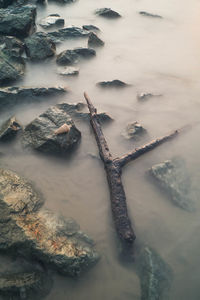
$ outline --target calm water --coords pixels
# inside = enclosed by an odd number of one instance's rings
[[[98,50],[96,58],[80,63],[80,75],[76,78],[63,78],[56,74],[57,67],[54,59],[38,64],[28,64],[27,73],[22,84],[38,86],[45,85],[53,86],[57,85],[68,86],[72,92],[63,97],[48,99],[41,103],[20,106],[0,114],[1,122],[13,113],[25,125],[51,105],[65,101],[72,103],[83,100],[83,92],[86,90],[99,110],[107,111],[116,121],[105,127],[104,131],[113,154],[119,155],[146,141],[142,140],[136,144],[124,140],[121,133],[128,122],[139,121],[148,131],[150,140],[180,126],[199,120],[200,104],[200,6],[199,0],[156,0],[105,0],[80,0],[72,5],[61,6],[50,4],[38,10],[37,21],[51,13],[58,13],[65,18],[66,25],[76,25],[93,24],[101,29],[100,37],[105,41],[105,47]],[[110,211],[109,194],[103,166],[99,159],[91,158],[88,153],[98,154],[92,131],[88,125],[76,122],[77,127],[82,131],[82,140],[79,148],[69,160],[63,160],[31,153],[25,153],[17,143],[0,148],[6,153],[3,159],[3,165],[34,181],[46,198],[46,206],[56,212],[60,212],[77,220],[83,230],[95,239],[98,251],[102,254],[102,259],[94,268],[77,280],[56,276],[52,292],[47,296],[46,300],[86,300],[90,299],[119,300],[140,299],[140,291],[139,280],[135,273],[120,264],[117,255],[117,244]],[[200,126],[195,126],[192,130],[132,163],[124,169],[123,178],[130,215],[135,227],[138,239],[152,247],[170,264],[175,275],[169,300],[200,300],[199,278],[200,274],[199,238],[200,222],[199,184],[200,174],[199,140]],[[195,213],[188,213],[174,206],[165,195],[148,180],[147,171],[152,165],[171,158],[176,155],[181,155],[185,160],[192,179],[193,187],[197,196]],[[95,86],[98,81],[119,79],[133,85],[123,90],[114,90],[104,91]],[[94,16],[93,11],[102,7],[111,7],[124,17],[116,20],[108,20]],[[87,39],[68,40],[57,46],[57,53],[65,49],[71,49],[78,46],[87,46]],[[164,95],[144,102],[138,102],[136,95],[141,92],[150,92]],[[141,10],[162,15],[164,19],[153,19],[137,14]]]

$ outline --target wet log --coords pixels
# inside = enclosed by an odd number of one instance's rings
[[[105,171],[106,171],[110,194],[111,205],[113,218],[117,234],[122,243],[123,250],[131,250],[130,254],[133,253],[133,247],[136,236],[129,217],[127,207],[126,201],[126,197],[121,177],[122,175],[122,167],[131,161],[136,159],[142,155],[154,149],[158,146],[170,140],[178,135],[183,128],[176,130],[141,147],[137,148],[122,156],[121,157],[113,158],[103,133],[100,122],[98,118],[97,111],[93,105],[87,93],[83,93],[86,100],[90,114],[90,122],[95,136],[99,151],[99,154],[104,164]]]

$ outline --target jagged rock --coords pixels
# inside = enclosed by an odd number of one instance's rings
[[[88,47],[100,47],[104,45],[104,43],[95,33],[91,32],[89,35],[88,42]]]
[[[61,109],[67,113],[73,118],[78,119],[89,121],[90,117],[90,116],[88,112],[84,112],[84,108],[86,107],[84,103],[81,102],[76,104],[62,103],[57,105],[58,108]],[[107,113],[103,112],[97,114],[99,119],[102,123],[106,122],[113,121],[113,120]]]
[[[84,270],[96,263],[99,257],[93,249],[89,238],[79,230],[79,225],[71,219],[66,219],[62,216],[56,215],[45,209],[39,210],[43,202],[40,195],[34,191],[30,183],[12,171],[0,169],[0,187],[1,191],[0,198],[0,233],[0,250],[6,253],[16,253],[28,259],[34,259],[43,263],[44,265],[49,266],[64,275],[77,276]]]
[[[52,14],[48,16],[40,21],[39,25],[45,29],[48,29],[54,27],[63,27],[64,25],[64,19],[59,16],[61,15],[57,14]]]
[[[64,28],[63,28],[53,32],[49,32],[48,35],[49,38],[56,43],[58,43],[62,41],[67,39],[82,38],[86,37],[90,34],[89,33],[88,31],[78,27],[72,26]]]
[[[46,296],[49,292],[52,286],[52,282],[46,274],[42,272],[38,271],[30,270],[31,271],[20,272],[16,272],[12,273],[8,272],[0,274],[0,295],[4,297],[2,298],[7,300],[12,299],[17,300],[26,299],[31,300],[36,299],[41,299]]]
[[[95,15],[96,14],[103,17],[112,19],[114,18],[118,18],[122,16],[117,12],[109,8],[100,8],[102,9],[98,9],[95,11]]]
[[[140,15],[154,18],[162,18],[162,16],[156,14],[152,14],[144,11],[140,11],[139,13]]]
[[[148,247],[144,247],[141,251],[136,264],[137,270],[140,278],[141,292],[141,300],[157,300],[166,299],[167,295],[168,295],[173,275],[171,268],[167,265],[161,257],[152,249]]]
[[[65,154],[74,146],[78,143],[81,137],[81,134],[68,114],[56,106],[50,108],[44,113],[30,123],[25,128],[23,136],[23,141],[24,145],[45,153],[60,154]],[[64,124],[68,124],[69,130],[61,134],[57,134],[57,130]]]
[[[60,94],[67,92],[67,89],[62,87],[9,87],[7,88],[0,88],[0,109],[2,109],[9,106],[9,105],[13,105],[24,102],[31,102],[31,99],[43,99],[43,97],[52,96]]]
[[[26,37],[33,31],[35,24],[36,11],[36,7],[32,5],[25,5],[27,6],[16,7],[12,7],[4,9],[0,9],[0,34],[14,36],[21,38]]]
[[[139,93],[141,94],[137,94],[137,99],[143,101],[147,100],[153,97],[160,97],[163,95],[159,94],[145,93]]]
[[[124,82],[120,80],[115,79],[117,80],[108,81],[104,81],[97,83],[98,86],[106,88],[122,88],[127,86],[129,85]]]
[[[85,30],[90,31],[99,31],[101,30],[97,27],[93,25],[84,25],[81,27]]]
[[[56,60],[57,64],[62,65],[71,65],[75,63],[77,63],[80,58],[89,58],[95,56],[96,54],[95,50],[88,48],[76,48],[72,50],[67,50],[63,51],[58,55]]]
[[[127,126],[125,130],[122,134],[126,139],[139,139],[142,135],[146,134],[146,130],[141,124],[136,121],[137,122],[129,123]]]
[[[157,183],[169,194],[170,198],[175,205],[187,211],[194,211],[194,204],[192,200],[192,194],[190,176],[187,171],[184,161],[177,158],[172,160],[168,160],[162,163],[157,164],[150,169],[150,174],[155,178]]]
[[[79,69],[74,67],[67,67],[63,69],[59,68],[61,69],[58,69],[58,74],[64,76],[77,76],[79,73]]]
[[[29,57],[31,60],[36,61],[43,60],[49,57],[51,57],[55,55],[56,51],[56,47],[54,43],[46,34],[41,32],[37,32],[25,40],[25,50],[28,58]]]
[[[12,36],[0,36],[0,48],[3,52],[12,56],[21,56],[23,54],[24,48],[24,43],[18,39]]]
[[[17,121],[15,117],[11,117],[5,122],[1,125],[0,130],[0,140],[1,142],[10,140],[16,137],[17,134],[22,127],[21,126],[18,121]]]

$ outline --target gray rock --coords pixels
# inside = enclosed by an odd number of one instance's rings
[[[43,299],[49,292],[52,286],[52,282],[46,274],[42,272],[38,271],[31,270],[24,272],[16,272],[12,273],[8,272],[0,274],[0,295],[6,300],[13,299],[17,300],[26,299]]]
[[[62,110],[57,106],[55,106],[50,108],[44,113],[30,123],[25,128],[23,135],[23,144],[34,149],[45,153],[58,154],[65,154],[80,141],[81,135],[80,131],[76,127],[74,123],[68,114]],[[62,125],[66,124],[66,130],[61,133],[58,133],[58,128],[59,130]]]
[[[136,264],[137,270],[140,278],[141,292],[141,300],[158,300],[165,299],[168,295],[169,290],[171,283],[173,275],[171,268],[167,265],[165,261],[152,249],[148,247],[144,247],[141,251]]]
[[[40,99],[44,100],[43,98],[48,96],[48,97],[57,95],[62,94],[67,92],[66,88],[60,87],[10,87],[6,88],[0,88],[0,109],[6,108],[12,105],[25,102],[29,103],[30,102],[37,99],[40,100]]]
[[[97,27],[93,25],[83,25],[82,27],[83,29],[88,31],[92,31],[97,32],[95,31],[99,31],[101,30]]]
[[[63,68],[58,69],[58,72],[56,72],[60,75],[65,76],[77,76],[79,73],[79,69],[74,67],[67,67],[63,69]]]
[[[5,122],[1,125],[0,130],[0,142],[9,141],[16,137],[17,134],[21,129],[22,128],[18,121],[17,121],[15,117],[11,117]]]
[[[52,14],[48,16],[40,21],[39,25],[45,29],[47,29],[55,27],[63,27],[64,25],[64,19],[59,16],[61,15],[56,14]]]
[[[146,134],[146,130],[141,124],[136,121],[137,122],[129,123],[127,126],[125,130],[122,134],[126,139],[138,139],[145,134]]]
[[[25,40],[25,49],[27,56],[28,57],[33,61],[38,61],[46,59],[46,58],[54,56],[56,52],[56,48],[55,44],[46,34],[41,32],[37,32]]]
[[[16,7],[12,7],[4,9],[0,9],[0,34],[14,36],[21,38],[26,37],[33,31],[35,24],[36,11],[36,7],[31,5],[24,5],[26,6]]]
[[[84,111],[84,108],[87,106],[83,103],[81,102],[76,104],[62,103],[57,105],[57,107],[61,109],[67,113],[73,118],[82,120],[89,121],[90,120],[90,116],[89,113]],[[107,113],[103,112],[97,114],[99,119],[102,123],[107,122],[113,121],[113,120]]]
[[[104,46],[104,42],[94,33],[92,31],[89,35],[88,42],[88,47],[99,47]]]
[[[32,188],[30,183],[15,173],[8,170],[0,169],[0,186],[1,190],[0,199],[0,229],[1,233],[0,238],[0,250],[5,252],[12,251],[29,259],[35,259],[65,275],[74,276],[78,275],[84,270],[96,263],[99,258],[98,254],[94,251],[92,246],[86,239],[80,238],[80,233],[79,226],[71,219],[66,219],[47,210],[39,210],[42,203],[41,198]]]
[[[140,102],[141,99],[141,101],[145,101],[151,98],[156,97],[160,97],[163,95],[159,94],[145,93],[139,93],[141,94],[137,94],[137,98]]]
[[[99,86],[105,88],[123,88],[128,86],[129,85],[124,82],[120,80],[115,79],[117,80],[107,81],[103,81],[96,84]]]
[[[58,55],[56,60],[57,64],[62,65],[71,65],[75,63],[77,63],[80,58],[90,58],[95,56],[96,54],[95,50],[94,50],[90,48],[76,48],[72,50],[67,50],[63,51]]]
[[[80,38],[84,38],[88,36],[89,34],[89,32],[88,31],[78,27],[72,26],[64,28],[63,28],[56,31],[50,32],[48,33],[48,37],[52,39],[55,43],[59,43],[64,40],[69,39]]]
[[[184,161],[181,159],[175,159],[171,160],[168,160],[162,163],[157,164],[150,169],[150,174],[155,178],[158,185],[162,187],[166,191],[170,197],[171,201],[177,206],[187,211],[194,211],[194,204],[192,200],[192,194],[190,176],[187,171]]]
[[[0,0],[0,8],[6,8],[14,2],[14,0]]]
[[[95,15],[96,14],[103,17],[111,19],[116,18],[118,18],[122,16],[117,12],[115,11],[110,8],[100,8],[102,9],[98,9],[95,11]]]
[[[143,16],[155,18],[162,18],[162,16],[156,14],[152,14],[144,11],[140,11],[139,14]]]
[[[17,57],[22,55],[24,51],[24,43],[20,40],[12,36],[0,36],[0,49],[5,53],[11,56]]]

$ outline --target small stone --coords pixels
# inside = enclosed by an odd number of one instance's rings
[[[95,11],[95,15],[96,14],[103,17],[111,19],[116,18],[118,18],[122,16],[117,12],[109,8],[100,8],[102,9],[98,9]]]
[[[56,62],[59,65],[72,65],[78,62],[78,55],[73,51],[75,50],[67,50],[63,51],[57,55]]]
[[[97,27],[93,25],[83,25],[82,28],[89,31],[99,31],[101,30]]]
[[[67,67],[63,69],[59,68],[57,73],[60,75],[65,76],[77,76],[79,73],[79,69],[74,67]]]
[[[63,27],[64,25],[64,19],[59,16],[61,15],[56,14],[53,14],[49,15],[49,16],[45,18],[40,21],[39,25],[45,29],[56,27]]]
[[[136,122],[131,123],[127,125],[125,132],[121,134],[127,139],[137,139],[141,137],[142,135],[146,134],[146,129],[144,129],[144,128],[141,124],[136,121]]]
[[[155,18],[162,18],[162,16],[156,14],[152,14],[144,11],[140,11],[139,14],[143,16]]]
[[[105,88],[121,88],[126,87],[129,85],[124,82],[120,80],[116,79],[117,80],[107,81],[103,81],[96,84],[99,86]]]
[[[50,32],[47,33],[49,38],[56,43],[59,43],[64,40],[69,39],[80,38],[84,38],[88,36],[89,34],[88,30],[85,30],[81,28],[73,26],[68,26],[70,27],[63,28],[56,31]]]
[[[104,42],[94,33],[92,31],[89,35],[88,42],[88,47],[99,47],[104,46]]]
[[[16,137],[17,134],[21,129],[22,128],[18,121],[17,121],[15,117],[11,117],[5,122],[4,122],[0,128],[0,141],[2,142],[11,140]]]

